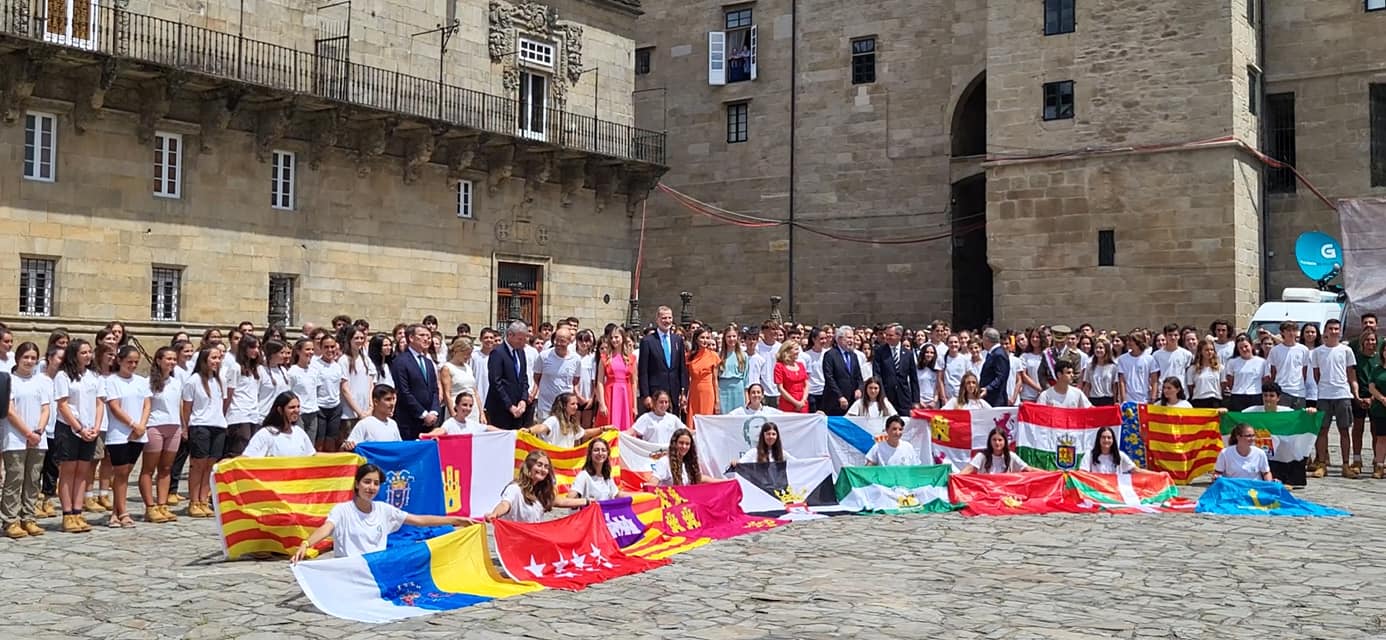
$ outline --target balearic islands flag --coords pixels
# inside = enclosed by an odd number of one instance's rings
[[[542,590],[538,584],[516,582],[502,577],[493,564],[486,543],[486,527],[476,525],[418,543],[362,555],[298,563],[292,567],[293,574],[307,597],[323,612],[339,618],[370,623],[380,623],[460,608],[487,601]]]
[[[741,508],[745,513],[792,520],[819,517],[812,514],[812,510],[836,511],[837,501],[834,495],[832,477],[832,465],[828,457],[775,463],[741,463],[732,470],[742,490]]]
[[[1313,455],[1321,417],[1302,410],[1272,413],[1256,412],[1235,412],[1222,414],[1220,434],[1225,437],[1230,435],[1237,424],[1248,424],[1255,429],[1255,445],[1265,450],[1267,457],[1271,460],[1279,462],[1294,462]]]
[[[510,575],[523,580],[533,581],[548,587],[575,590],[616,577],[641,572],[666,564],[669,560],[658,560],[628,556],[619,549],[607,526],[599,506],[593,505],[561,519],[537,523],[521,523],[502,520],[493,521],[496,545],[502,565]]]
[[[1029,466],[1047,470],[1071,470],[1077,468],[1083,456],[1092,450],[1099,427],[1111,427],[1114,437],[1119,437],[1122,422],[1120,408],[1113,406],[1076,409],[1045,406],[1025,402],[1020,408],[1018,426],[1012,437],[1016,447],[1016,452]]]
[[[333,506],[352,499],[355,471],[363,460],[351,452],[307,457],[237,458],[221,461],[214,468],[213,506],[221,526],[219,531],[226,557],[233,560],[251,553],[270,553],[292,555],[301,543],[323,522]],[[331,543],[324,540],[311,554],[331,549]]]
[[[836,494],[841,507],[855,511],[890,514],[952,511],[959,508],[948,501],[948,479],[951,469],[949,464],[927,466],[868,466],[843,468],[836,482]]]

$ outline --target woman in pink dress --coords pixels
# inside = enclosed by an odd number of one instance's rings
[[[597,371],[595,396],[600,399],[601,405],[598,410],[597,424],[603,425],[607,424],[619,431],[627,431],[634,422],[635,402],[636,369],[631,344],[622,328],[616,327],[604,341],[600,365]]]

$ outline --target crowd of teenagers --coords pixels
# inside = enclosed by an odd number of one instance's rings
[[[1320,327],[1283,323],[1278,334],[1235,335],[1227,322],[1213,322],[1206,335],[1190,325],[1103,333],[1090,325],[954,331],[942,320],[912,332],[895,323],[872,327],[783,325],[772,320],[756,326],[675,324],[671,308],[659,307],[654,323],[634,336],[615,323],[593,332],[573,317],[531,328],[521,321],[473,333],[465,323],[447,338],[433,316],[377,333],[365,319],[337,316],[328,328],[305,323],[293,340],[281,325],[258,332],[252,322],[195,336],[181,333],[150,355],[115,321],[89,340],[55,330],[42,349],[0,326],[0,394],[7,394],[0,527],[10,539],[44,534],[37,521],[61,515],[60,531],[78,533],[92,530],[83,513],[106,513],[105,527],[135,527],[125,499],[135,465],[145,522],[173,522],[178,504],[187,518],[211,518],[209,471],[218,460],[239,456],[296,456],[352,450],[358,443],[519,429],[561,447],[587,446],[586,466],[568,495],[557,496],[548,458],[539,451],[529,456],[489,517],[534,521],[550,510],[618,496],[603,430],[627,431],[668,448],[653,472],[658,483],[676,485],[707,481],[693,439],[694,415],[809,413],[889,418],[884,435],[868,455],[869,465],[920,464],[919,455],[901,435],[911,409],[975,409],[1031,402],[1062,407],[1104,406],[1126,402],[1271,412],[1315,407],[1323,419],[1316,456],[1297,471],[1322,478],[1328,465],[1327,435],[1334,424],[1340,432],[1343,476],[1358,477],[1366,418],[1372,417],[1373,478],[1386,478],[1386,375],[1375,315],[1362,316],[1362,332],[1347,343],[1337,320]],[[1270,478],[1273,464],[1237,428],[1217,464],[1217,473]],[[384,509],[379,513],[346,504],[317,532],[396,529],[413,516]],[[1004,431],[995,431],[962,473],[1025,472]],[[1116,435],[1105,429],[1084,464],[1098,472],[1141,472],[1116,448]],[[785,460],[777,428],[771,421],[741,463]],[[378,489],[380,471],[365,465],[357,478],[358,498]],[[1275,470],[1290,483],[1296,470]],[[186,499],[178,481],[187,468]]]

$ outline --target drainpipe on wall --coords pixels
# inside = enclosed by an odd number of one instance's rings
[[[797,0],[791,0],[791,74],[789,140],[789,168],[788,233],[788,283],[787,291],[788,313],[790,321],[794,321],[796,316],[795,297],[795,234],[796,154],[797,68]]]

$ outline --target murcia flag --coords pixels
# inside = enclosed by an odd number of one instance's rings
[[[606,524],[599,506],[593,505],[564,518],[538,523],[520,523],[503,520],[493,521],[496,545],[501,562],[507,573],[520,580],[531,581],[553,588],[576,590],[617,577],[642,572],[667,564],[669,560],[658,560],[628,556],[619,549]]]
[[[927,466],[868,466],[844,468],[837,478],[836,492],[841,508],[857,511],[890,514],[954,511],[958,508],[948,500],[948,480],[952,466],[944,464]]]
[[[309,600],[323,612],[339,618],[370,623],[382,623],[465,607],[487,601],[542,590],[538,584],[516,582],[501,576],[493,564],[487,548],[485,526],[475,525],[418,543],[357,556],[298,563],[292,567],[293,574]]]
[[[1077,409],[1045,406],[1025,402],[1020,408],[1018,426],[1013,436],[1017,454],[1030,466],[1048,470],[1071,470],[1077,468],[1083,456],[1092,450],[1099,427],[1111,427],[1114,437],[1119,437],[1122,422],[1120,409],[1114,406]]]
[[[775,463],[741,463],[732,470],[742,492],[741,509],[747,513],[790,520],[813,519],[818,511],[838,511],[836,498],[833,490],[832,465],[828,457]]]

